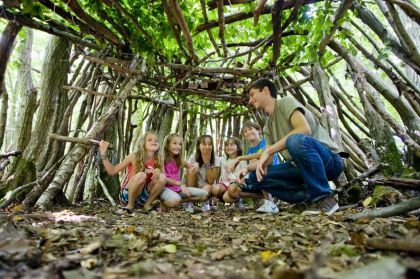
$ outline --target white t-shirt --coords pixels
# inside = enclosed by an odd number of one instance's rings
[[[217,166],[221,167],[222,159],[222,157],[215,156],[215,160],[214,165],[204,165],[204,164],[199,168],[197,178],[198,182],[198,186],[201,187],[206,184],[207,184],[206,179],[206,167],[209,166]],[[194,153],[189,157],[188,162],[191,164],[196,163],[195,157],[195,153]]]
[[[221,170],[220,183],[225,184],[223,185],[229,186],[230,184],[231,183],[236,181],[239,176],[239,171],[247,165],[246,161],[240,161],[236,167],[234,171],[235,172],[229,173],[228,170],[229,166],[233,164],[234,159],[228,159],[224,156],[222,160]]]

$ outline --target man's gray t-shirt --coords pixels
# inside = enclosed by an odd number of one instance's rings
[[[336,144],[330,138],[327,130],[323,128],[315,116],[299,102],[292,97],[286,96],[276,101],[273,114],[271,115],[263,129],[264,136],[265,136],[267,145],[272,145],[293,130],[290,118],[293,112],[298,109],[303,113],[311,129],[311,134],[310,136],[322,143],[336,153],[341,152]],[[280,152],[286,160],[292,160],[292,159],[289,153],[286,149]]]

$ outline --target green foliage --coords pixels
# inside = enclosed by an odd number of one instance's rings
[[[338,243],[339,244],[334,244],[329,247],[329,255],[333,256],[338,257],[344,254],[345,255],[346,255],[349,257],[353,257],[358,256],[361,254],[360,253],[356,248],[355,246],[346,244]]]

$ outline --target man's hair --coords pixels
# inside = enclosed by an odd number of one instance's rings
[[[249,87],[249,90],[254,89],[262,90],[264,87],[268,87],[268,88],[270,92],[270,96],[276,99],[277,97],[277,89],[274,83],[270,80],[266,78],[261,78],[251,83]]]
[[[246,128],[254,128],[259,131],[261,131],[261,127],[256,123],[251,121],[247,121],[243,126],[241,130],[241,134],[243,135]]]

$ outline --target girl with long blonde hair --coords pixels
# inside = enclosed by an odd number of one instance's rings
[[[128,167],[127,175],[121,186],[119,196],[119,200],[121,205],[120,209],[115,212],[118,214],[131,213],[135,207],[142,207],[145,212],[152,210],[152,202],[159,197],[165,186],[166,180],[163,170],[163,160],[159,153],[159,142],[156,133],[148,131],[140,137],[138,150],[125,157],[124,160],[115,166],[110,163],[106,155],[109,142],[101,140],[99,147],[100,155],[105,169],[109,175],[114,175]]]

